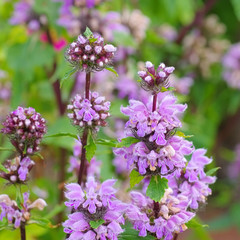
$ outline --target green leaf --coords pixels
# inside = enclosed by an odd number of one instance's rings
[[[60,88],[62,88],[62,86],[65,81],[66,80],[70,78],[77,70],[77,68],[74,68],[70,70],[64,75],[65,76],[61,79],[60,84]]]
[[[55,206],[54,207],[49,213],[46,213],[48,214],[43,217],[46,219],[50,219],[56,216],[56,215],[64,210],[65,210],[66,207],[64,203],[60,205],[59,204]]]
[[[92,31],[87,27],[86,28],[86,29],[84,33],[84,36],[88,38],[88,39],[92,37],[93,35]]]
[[[117,77],[119,76],[117,72],[114,68],[115,67],[109,66],[105,68],[107,70],[114,73]]]
[[[52,225],[51,221],[49,219],[45,218],[31,217],[31,220],[28,221],[28,224],[37,224],[37,225],[42,227],[45,228],[55,228],[59,225]]]
[[[186,138],[190,138],[194,136],[192,135],[186,135],[182,132],[180,131],[176,131],[175,135],[181,137]]]
[[[14,152],[14,149],[8,148],[0,147],[0,151],[10,151]]]
[[[235,14],[239,21],[240,21],[240,1],[238,0],[231,0],[232,5],[235,12]]]
[[[8,173],[8,171],[0,162],[0,170],[6,173]]]
[[[15,185],[16,187],[16,202],[19,209],[23,209],[22,208],[23,197],[21,191],[21,186],[19,185]]]
[[[86,152],[86,159],[90,162],[93,157],[95,154],[97,147],[96,149],[96,145],[95,140],[94,140],[92,135],[91,132],[89,132],[87,141],[87,145],[85,146]]]
[[[115,146],[119,143],[114,139],[97,139],[96,144],[108,146],[113,147],[117,147]]]
[[[165,191],[168,187],[168,180],[164,178],[160,178],[162,177],[158,175],[154,176],[152,176],[146,192],[146,195],[156,202],[160,202],[161,199],[164,195]]]
[[[91,37],[89,40],[90,43],[93,43],[99,39]]]
[[[42,160],[44,160],[44,157],[39,153],[34,153],[34,155],[38,157]]]
[[[215,167],[217,168],[210,169],[206,174],[207,176],[211,176],[212,175],[220,169],[222,168],[220,167]]]
[[[96,229],[101,225],[106,222],[104,221],[106,220],[101,219],[100,220],[94,221],[90,221],[90,226],[95,229]]]
[[[116,148],[129,147],[133,144],[139,142],[140,140],[133,137],[127,137],[120,140],[122,141],[116,144]]]
[[[144,176],[140,175],[139,172],[138,172],[134,169],[133,169],[130,174],[130,187],[133,188],[134,186],[142,181],[143,178],[144,180]]]
[[[78,139],[78,136],[76,134],[68,133],[56,133],[58,134],[54,134],[45,136],[45,138],[61,137],[69,137],[73,138]]]
[[[124,226],[125,231],[121,234],[118,236],[118,240],[144,240],[142,239],[147,240],[155,240],[156,238],[154,236],[148,235],[145,237],[140,237],[139,235],[139,231],[134,230],[132,224],[128,222],[126,222],[126,224]]]
[[[188,222],[186,224],[187,227],[193,229],[199,228],[203,228],[208,227],[208,225],[204,225],[200,223],[199,219],[196,217],[192,219]]]

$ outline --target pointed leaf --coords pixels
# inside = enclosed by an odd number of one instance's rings
[[[155,175],[157,176],[152,176],[146,192],[146,195],[156,202],[160,202],[161,199],[164,195],[165,191],[168,187],[168,180],[164,178],[163,177],[162,179],[160,175]]]
[[[31,217],[31,218],[28,222],[28,224],[37,224],[37,225],[42,227],[45,228],[55,228],[59,226],[57,225],[52,225],[52,224],[50,220],[45,218]]]
[[[8,173],[8,171],[0,162],[0,170],[6,173]]]
[[[70,133],[56,133],[58,134],[54,134],[45,136],[45,138],[60,137],[69,137],[73,138],[78,139],[78,136],[74,134]]]
[[[101,219],[100,220],[94,221],[90,221],[90,226],[95,229],[96,229],[101,225],[106,222],[104,221],[106,220]]]
[[[144,178],[144,176],[140,175],[139,172],[138,172],[134,169],[133,169],[130,174],[130,187],[132,188],[137,184],[141,182]]]
[[[203,228],[208,227],[208,225],[204,225],[200,223],[199,219],[196,217],[195,217],[188,222],[186,224],[187,227],[192,229],[195,228],[193,229],[199,228]]]
[[[115,67],[109,66],[105,68],[107,70],[114,73],[117,77],[119,76],[117,72],[114,68]]]
[[[96,149],[96,144],[94,139],[93,138],[92,134],[89,132],[88,136],[87,145],[85,146],[86,152],[86,159],[90,162],[91,160],[95,154],[97,147]]]
[[[120,140],[122,141],[117,144],[116,145],[117,148],[128,147],[129,147],[133,144],[139,142],[140,140],[133,137],[127,137]]]
[[[62,88],[62,86],[65,81],[66,80],[72,76],[77,70],[77,68],[74,68],[70,70],[64,75],[65,76],[61,79],[60,84],[60,88]]]
[[[0,151],[13,151],[14,153],[14,149],[8,148],[0,147]]]
[[[117,147],[115,146],[119,143],[114,139],[97,139],[96,144],[108,146],[113,147]]]
[[[93,35],[92,31],[87,27],[86,28],[86,29],[84,33],[84,36],[88,38],[88,39],[92,37]]]
[[[212,175],[220,169],[222,168],[220,167],[215,167],[217,168],[210,169],[206,174],[207,176],[211,176]]]

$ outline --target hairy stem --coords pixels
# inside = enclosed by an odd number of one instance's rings
[[[153,96],[153,100],[152,111],[153,113],[156,109],[157,103],[157,94],[155,94]]]
[[[175,232],[173,239],[173,240],[177,240],[178,236],[177,232],[176,234]]]
[[[26,234],[25,223],[21,222],[20,228],[21,240],[26,240]]]
[[[88,127],[85,127],[84,130],[81,141],[82,141],[82,147],[81,160],[79,172],[78,177],[78,184],[82,185],[81,184],[83,180],[83,177],[86,171],[85,172],[86,155],[86,150],[85,148],[87,144],[88,132]],[[89,72],[87,73],[86,74],[85,92],[85,96],[87,100],[88,99],[90,98],[90,91],[91,73]]]
[[[218,0],[207,0],[205,4],[200,10],[196,12],[195,17],[192,22],[188,25],[182,28],[179,33],[178,36],[175,41],[177,44],[181,44],[182,41],[186,34],[194,27],[201,25],[205,15],[209,12],[216,2]]]

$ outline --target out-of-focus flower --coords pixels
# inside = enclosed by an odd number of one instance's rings
[[[31,218],[31,214],[30,213],[31,209],[36,208],[39,210],[43,210],[47,205],[45,201],[44,200],[40,198],[31,203],[29,200],[29,193],[25,192],[23,195],[23,202],[21,205],[21,210],[19,207],[16,202],[10,199],[8,195],[4,194],[0,195],[0,207],[1,211],[0,220],[2,222],[3,218],[7,218],[8,222],[14,225],[15,228],[19,228],[22,222],[26,223]]]
[[[68,105],[68,109],[69,111],[68,116],[72,121],[73,125],[75,125],[82,128],[82,127],[86,126],[93,129],[98,130],[99,125],[100,126],[106,126],[106,118],[110,116],[109,110],[110,106],[110,102],[109,101],[105,101],[105,97],[99,96],[98,92],[90,92],[90,97],[89,99],[83,98],[79,95],[76,95],[73,100],[72,100],[70,105]]]
[[[226,54],[223,58],[222,62],[224,67],[223,77],[224,79],[230,87],[240,89],[240,43],[238,43],[233,45],[232,45]]]
[[[67,41],[63,38],[57,39],[53,38],[53,46],[55,50],[56,51],[60,51],[67,45]],[[43,42],[48,43],[48,41],[49,41],[46,33],[42,33],[40,37],[40,40]]]
[[[188,65],[192,65],[199,69],[201,73],[204,77],[209,77],[211,72],[211,67],[215,64],[221,61],[222,57],[224,53],[228,47],[229,43],[226,39],[221,38],[225,31],[225,26],[219,22],[218,18],[214,15],[209,15],[204,21],[200,29],[196,29],[189,34],[184,38],[183,45],[184,50],[185,54],[184,59]]]
[[[1,132],[9,137],[11,142],[18,152],[22,153],[26,150],[28,154],[32,154],[39,151],[39,145],[43,137],[46,132],[46,123],[45,119],[41,117],[42,116],[31,107],[27,108],[18,107],[18,108],[10,113],[2,124],[5,127],[1,129]]]
[[[173,74],[171,77],[170,83],[171,81],[170,85],[175,88],[176,92],[184,95],[188,95],[191,87],[193,84],[193,78],[189,76],[187,76],[179,78],[175,75]]]
[[[87,181],[85,191],[76,183],[71,183],[66,186],[67,191],[65,195],[68,200],[65,204],[71,209],[73,213],[69,215],[67,220],[63,223],[64,230],[69,236],[68,240],[73,240],[78,239],[80,240],[89,239],[107,239],[112,240],[117,239],[117,236],[124,231],[119,224],[124,224],[124,219],[123,214],[126,209],[126,205],[121,202],[115,198],[116,191],[113,186],[117,180],[108,180],[104,182],[100,185],[95,181],[93,177],[89,177]],[[102,221],[101,225],[94,229],[92,227],[92,222],[96,221]]]
[[[175,41],[175,40],[177,36],[177,31],[170,25],[166,24],[162,24],[158,29],[158,33],[160,37],[165,39],[167,41],[171,42]]]
[[[236,179],[240,177],[240,144],[238,144],[235,149],[236,156],[234,162],[232,163],[231,164],[228,169],[228,175],[230,179]]]
[[[35,163],[28,157],[24,157],[23,159],[20,159],[20,157],[17,157],[12,160],[8,160],[3,163],[3,165],[8,172],[5,172],[0,170],[0,177],[4,178],[5,179],[14,184],[17,183],[24,183],[27,179],[30,169],[31,170]]]

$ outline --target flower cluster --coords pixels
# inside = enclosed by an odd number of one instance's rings
[[[176,104],[176,98],[166,93],[159,93],[158,96],[159,103],[156,110],[152,113],[151,108],[151,101],[146,105],[139,101],[130,100],[130,106],[121,109],[124,114],[130,117],[128,122],[126,124],[126,136],[133,136],[141,141],[140,142],[133,144],[129,147],[121,148],[114,151],[117,156],[124,156],[127,160],[128,167],[136,167],[141,175],[153,175],[158,174],[167,175],[173,173],[177,169],[185,168],[186,160],[184,156],[192,153],[192,143],[178,136],[174,136],[176,128],[181,127],[181,123],[178,117],[186,108],[186,105]]]
[[[132,202],[129,206],[126,214],[128,219],[133,223],[134,229],[139,230],[139,236],[146,237],[148,233],[153,234],[158,238],[156,239],[172,240],[175,233],[179,233],[185,231],[187,228],[185,224],[193,218],[195,214],[189,211],[182,209],[181,204],[181,199],[174,196],[171,188],[166,190],[164,195],[157,207],[154,207],[154,201],[149,198],[138,192],[131,192],[131,196]]]
[[[67,192],[65,194],[68,201],[64,203],[71,209],[73,213],[69,215],[67,220],[63,223],[64,230],[69,236],[68,240],[79,239],[79,240],[84,239],[94,240],[97,239],[104,239],[115,240],[119,234],[123,232],[123,230],[119,224],[124,224],[123,214],[126,209],[126,205],[116,199],[114,195],[116,191],[113,187],[116,181],[114,180],[108,180],[103,182],[101,186],[95,181],[93,177],[89,177],[87,181],[85,192],[78,183],[73,183],[66,185]],[[94,229],[91,224],[97,221],[101,221],[104,223]]]
[[[68,111],[69,109],[68,117],[72,120],[73,124],[82,128],[87,126],[95,129],[96,131],[99,126],[106,126],[106,118],[110,116],[109,110],[110,106],[110,102],[109,101],[105,101],[105,97],[99,96],[98,92],[90,92],[90,96],[89,99],[83,98],[78,94],[73,98],[70,105],[68,105]]]
[[[173,189],[175,194],[181,199],[184,199],[181,204],[186,208],[190,208],[192,210],[197,210],[199,206],[199,203],[205,203],[207,196],[211,195],[211,190],[208,186],[216,181],[216,177],[208,176],[204,171],[204,167],[212,162],[213,160],[204,155],[206,154],[206,149],[198,149],[193,152],[191,159],[188,163],[185,169],[180,172],[178,176],[169,178],[169,185]]]
[[[29,172],[35,164],[29,157],[25,157],[22,159],[19,158],[21,157],[16,157],[15,159],[11,160],[7,160],[3,165],[7,171],[7,172],[0,171],[0,177],[1,177],[7,180],[12,183],[24,183],[27,179]]]
[[[188,95],[190,91],[190,89],[194,82],[193,83],[193,78],[189,76],[187,76],[179,78],[177,76],[173,75],[172,74],[171,81],[171,86],[174,87],[176,92],[184,95]]]
[[[21,153],[26,150],[28,154],[32,154],[39,150],[39,145],[43,137],[46,132],[46,122],[44,118],[31,107],[27,108],[18,107],[18,108],[10,113],[2,124],[5,127],[1,129],[1,132],[5,134],[9,137],[11,142],[17,150]]]
[[[165,88],[169,87],[169,82],[168,80],[171,73],[173,73],[173,72],[175,68],[173,67],[166,67],[164,63],[161,63],[157,69],[156,71],[155,68],[153,64],[151,62],[147,61],[145,67],[146,65],[146,70],[144,71],[139,71],[138,74],[141,79],[142,79],[141,84],[141,85],[145,90],[150,91],[154,94],[160,92],[162,89],[162,87],[166,87]]]
[[[69,47],[66,52],[66,59],[74,66],[83,70],[87,72],[96,71],[100,71],[107,67],[107,66],[111,65],[112,60],[117,49],[117,48],[110,44],[106,44],[104,43],[104,39],[99,35],[95,34],[87,38],[82,35],[79,35],[77,40],[70,44]]]
[[[233,88],[237,88],[240,89],[240,43],[239,43],[232,45],[226,54],[223,58],[223,64],[224,68],[223,77],[229,86]]]
[[[1,222],[5,216],[10,224],[11,223],[15,225],[13,226],[16,228],[20,227],[21,223],[22,222],[26,223],[30,218],[31,217],[30,210],[34,208],[36,208],[40,210],[42,210],[47,206],[46,202],[42,199],[40,198],[36,200],[32,203],[30,203],[29,198],[29,194],[30,193],[26,192],[23,195],[23,203],[20,209],[16,202],[10,199],[8,195],[4,194],[0,195],[0,207],[1,211],[0,220]]]

